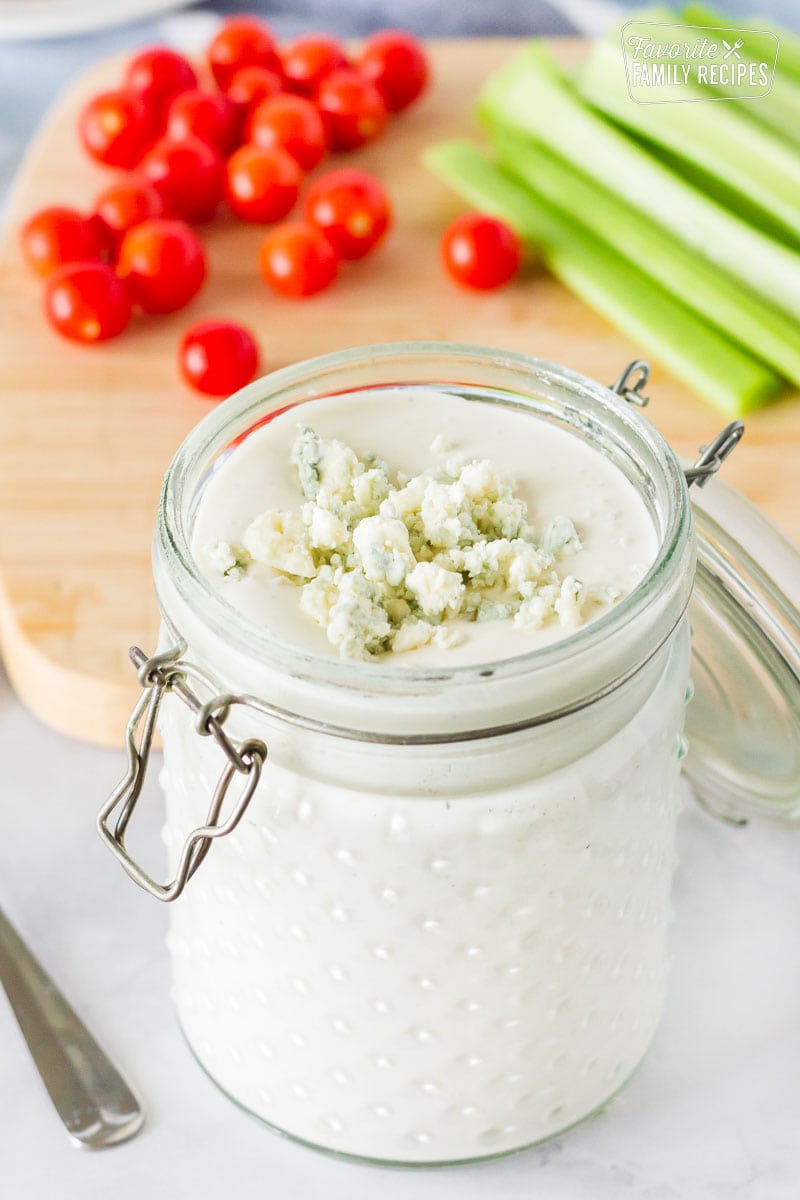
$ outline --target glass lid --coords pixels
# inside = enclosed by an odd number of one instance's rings
[[[800,826],[800,550],[789,542],[771,521],[737,491],[714,477],[705,488],[691,488],[698,543],[698,568],[689,612],[693,633],[692,678],[695,692],[687,712],[688,753],[683,770],[701,801],[715,813],[740,824],[756,816]]]

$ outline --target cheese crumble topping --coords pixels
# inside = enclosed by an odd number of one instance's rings
[[[578,532],[568,516],[556,516],[539,532],[528,523],[526,505],[489,459],[467,459],[452,452],[451,444],[437,436],[430,449],[436,464],[416,476],[392,475],[386,463],[375,455],[360,457],[342,441],[322,439],[311,427],[300,425],[290,457],[305,501],[296,512],[270,510],[253,519],[237,544],[219,542],[205,549],[206,561],[215,573],[239,581],[249,572],[268,567],[298,587],[300,610],[319,625],[342,658],[368,660],[390,651],[405,652],[431,643],[445,649],[463,640],[468,621],[507,620],[523,632],[555,621],[571,629],[584,623],[592,605],[611,605],[622,595],[616,588],[588,586],[564,569],[564,562],[582,548]]]

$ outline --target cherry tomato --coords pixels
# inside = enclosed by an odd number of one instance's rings
[[[388,229],[391,219],[391,207],[386,193],[378,180],[365,172],[349,167],[324,174],[309,189],[304,202],[304,217],[324,233],[340,258],[350,260],[361,258],[377,245]]]
[[[179,346],[179,366],[185,381],[199,392],[214,396],[228,396],[251,381],[256,372],[258,364],[258,347],[252,335],[245,327],[235,323],[215,320],[207,320],[192,326],[184,335]]]
[[[261,223],[267,223],[279,220],[289,213],[297,201],[302,181],[302,173],[295,159],[282,149],[265,149],[252,145],[244,145],[227,160],[226,199],[233,213],[245,220]]]
[[[93,96],[81,110],[78,124],[79,134],[86,150],[96,160],[106,165],[129,169],[137,164],[154,131],[152,117],[142,99],[132,92],[110,91]]]
[[[52,327],[65,337],[78,342],[91,343],[111,338],[122,332],[131,317],[131,302],[125,285],[109,265],[97,262],[78,262],[61,267],[48,279],[44,300],[45,314]]]
[[[122,241],[117,267],[118,274],[125,280],[132,300],[148,313],[164,313],[174,311],[186,305],[201,288],[206,276],[206,261],[202,244],[192,229],[183,222],[160,218],[145,221],[129,230]]]
[[[384,30],[374,34],[365,40],[356,64],[362,75],[376,86],[389,110],[394,112],[405,108],[417,99],[427,84],[429,73],[428,61],[420,41],[402,30]]]
[[[208,47],[208,62],[215,81],[221,90],[226,90],[232,78],[240,68],[258,66],[280,71],[280,62],[272,32],[264,22],[254,17],[237,16],[226,20]]]
[[[100,260],[108,247],[108,241],[100,227],[90,218],[85,217],[76,210],[62,206],[51,206],[35,212],[23,225],[20,232],[21,246],[28,265],[40,276],[47,276],[63,265],[77,261]]]
[[[280,148],[290,154],[304,171],[310,171],[320,163],[327,153],[328,145],[324,122],[316,105],[304,97],[288,94],[280,94],[262,101],[252,113],[247,128],[248,140],[255,145],[268,149]]]
[[[281,295],[295,298],[308,296],[320,291],[332,283],[338,273],[338,259],[328,240],[315,226],[306,222],[297,221],[282,223],[269,233],[262,244],[259,254],[259,267],[265,282]]]
[[[452,278],[465,286],[482,290],[495,288],[509,281],[518,271],[521,260],[521,248],[518,236],[508,225],[494,218],[477,213],[467,213],[458,218],[447,227],[441,239],[440,252],[445,268]]]
[[[280,56],[286,85],[289,90],[311,97],[315,96],[322,80],[334,71],[348,66],[348,60],[343,46],[334,38],[321,34],[309,34],[298,37],[280,49]]]
[[[161,117],[169,104],[176,95],[197,87],[198,83],[196,73],[187,58],[165,47],[151,47],[137,54],[129,61],[124,77],[125,87],[138,95],[156,116]]]
[[[196,136],[190,136],[179,142],[167,137],[160,139],[147,153],[141,161],[141,170],[160,194],[169,214],[191,222],[202,222],[212,217],[222,197],[225,171],[224,161],[216,148]]]
[[[144,180],[138,182],[134,180],[114,185],[103,192],[96,200],[94,216],[106,231],[109,243],[117,249],[122,239],[129,229],[145,220],[162,216],[164,212],[164,205],[160,195],[154,187]]]
[[[245,67],[238,70],[232,77],[225,94],[236,107],[243,124],[261,101],[282,91],[283,84],[282,77],[277,71],[264,67]]]
[[[332,147],[336,150],[347,150],[355,148],[376,137],[383,130],[388,118],[388,111],[380,93],[375,86],[353,69],[342,69],[334,72],[322,80],[317,95],[317,102],[324,119]]]
[[[200,89],[194,89],[181,93],[172,100],[168,112],[166,130],[167,137],[177,142],[196,137],[211,144],[224,155],[229,154],[238,143],[240,128],[240,115],[235,105],[226,95],[216,92],[206,92]]]

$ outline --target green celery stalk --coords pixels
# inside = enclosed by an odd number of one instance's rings
[[[561,78],[556,65],[541,43],[531,43],[490,78],[480,98],[479,112],[488,125],[504,127],[540,141],[672,232],[676,237],[794,317],[800,319],[800,255],[746,223],[675,174],[624,133],[611,126],[604,118],[587,108]]]
[[[778,73],[800,84],[800,37],[773,22],[767,17],[757,17],[753,19],[741,19],[701,4],[688,4],[681,10],[681,19],[688,23],[717,28],[745,29],[773,33],[780,43],[776,69]]]
[[[501,130],[492,134],[492,142],[503,164],[524,183],[567,217],[578,221],[689,307],[800,387],[800,340],[797,323],[745,288],[732,277],[699,256],[644,215],[538,143]]]
[[[781,42],[778,53],[778,63],[772,88],[765,97],[737,101],[753,120],[776,131],[795,146],[800,145],[800,77],[795,76],[792,68],[786,69],[781,68],[784,43],[781,39],[788,37],[762,23],[752,22],[750,27],[775,33]],[[716,28],[736,28],[739,24],[735,18],[729,20],[698,4],[690,4],[681,11],[681,19],[689,24]],[[741,61],[752,62],[752,58],[740,50]],[[792,62],[792,49],[788,56]]]
[[[552,273],[589,304],[625,332],[645,352],[651,353],[701,396],[728,415],[737,415],[762,406],[776,395],[781,386],[779,377],[677,301],[664,289],[555,206],[530,191],[468,141],[456,140],[430,146],[423,157],[427,167],[473,206],[502,219],[516,229],[522,239],[536,247]]]
[[[607,41],[596,42],[576,78],[577,91],[590,104],[638,135],[671,151],[748,199],[779,225],[785,234],[796,241],[800,238],[800,157],[779,138],[730,108],[712,101],[703,102],[703,91],[687,85],[680,90],[686,97],[685,103],[643,104],[634,102],[628,92],[625,75],[625,64],[620,46]]]
[[[780,75],[800,86],[800,37],[787,29],[771,22],[766,18],[756,18],[752,20],[746,20],[742,27],[758,31],[767,31],[772,33],[778,38],[779,48],[776,71]]]

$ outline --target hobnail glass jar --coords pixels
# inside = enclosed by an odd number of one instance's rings
[[[198,737],[216,718],[235,745],[263,743],[269,753],[248,802],[223,835],[195,843],[185,890],[172,908],[169,938],[177,1013],[190,1048],[209,1075],[238,1104],[280,1131],[331,1152],[397,1164],[453,1163],[505,1154],[558,1134],[603,1106],[636,1069],[654,1036],[664,1000],[685,708],[689,692],[690,635],[686,613],[696,565],[691,509],[682,467],[659,433],[615,392],[561,367],[518,355],[474,347],[413,344],[352,350],[316,359],[258,380],[215,410],[186,438],[165,479],[154,546],[155,583],[163,617],[161,658],[143,663],[141,679],[152,684],[165,663],[207,703],[193,714],[168,679],[159,697],[169,865],[178,871],[187,830],[212,828],[205,811],[226,762],[217,737]],[[421,384],[448,389],[481,404],[510,406],[530,414],[532,437],[540,420],[564,426],[614,461],[642,496],[658,535],[658,554],[646,577],[612,609],[560,642],[499,663],[417,670],[322,657],[282,642],[232,608],[200,574],[190,552],[193,517],[208,474],[272,413],[297,404],[312,421],[314,398],[369,387],[378,406],[385,388]]]

